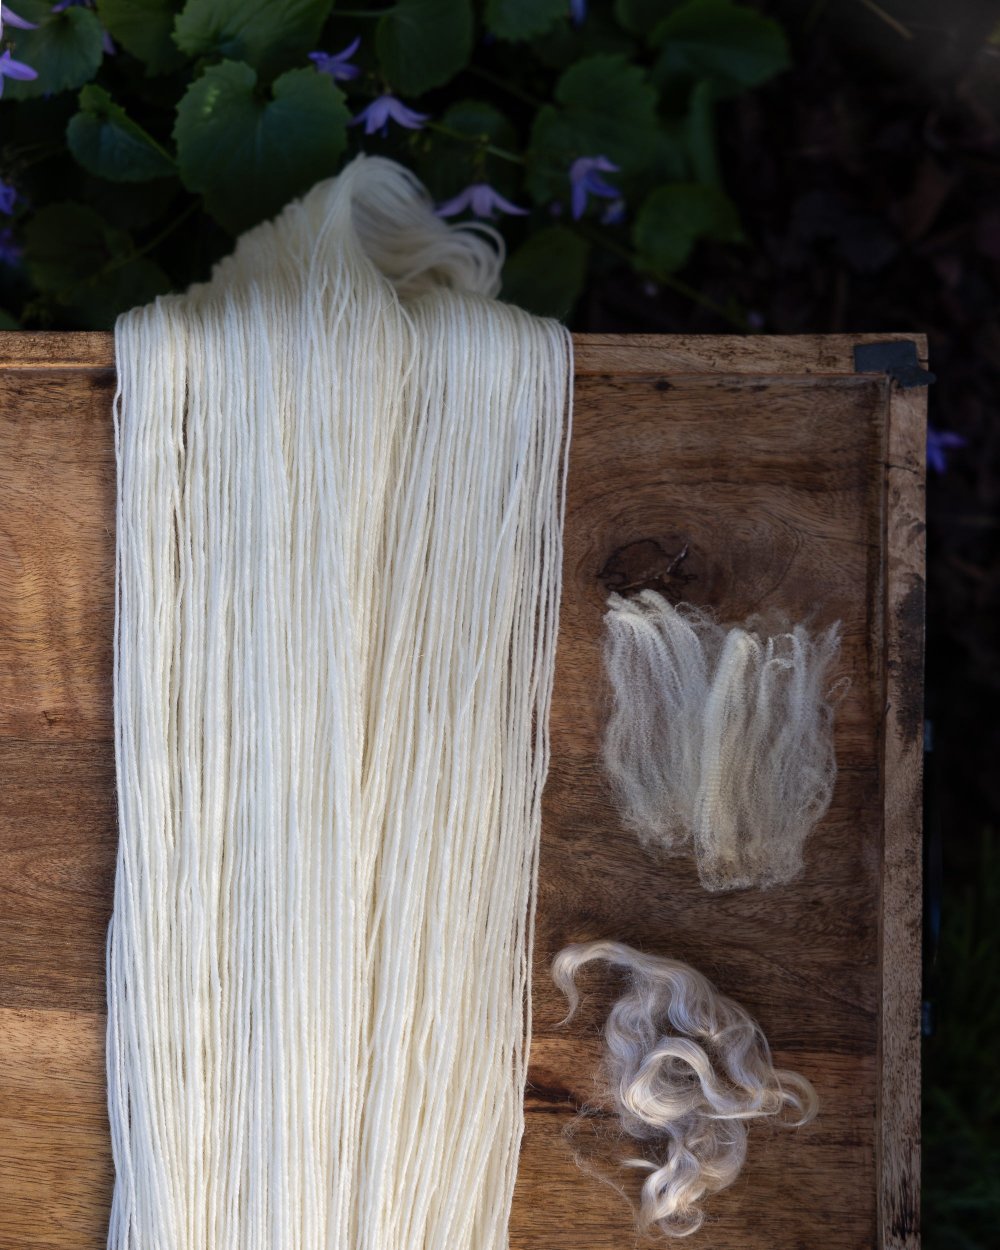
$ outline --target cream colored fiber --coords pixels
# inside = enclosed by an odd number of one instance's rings
[[[748,1124],[755,1119],[774,1118],[794,1128],[815,1117],[819,1101],[809,1081],[795,1073],[775,1069],[765,1034],[742,1006],[719,992],[705,976],[683,962],[645,954],[617,941],[597,941],[567,946],[554,958],[552,979],[568,999],[571,1017],[578,1005],[577,974],[587,964],[598,960],[625,971],[630,979],[625,993],[614,1003],[605,1025],[604,1076],[608,1100],[618,1115],[625,1135],[648,1144],[649,1158],[627,1158],[622,1165],[649,1173],[642,1187],[637,1223],[640,1231],[658,1230],[668,1236],[685,1237],[697,1231],[705,1220],[702,1198],[734,1184],[746,1157]]]
[[[829,807],[836,775],[829,671],[839,651],[840,623],[814,634],[802,623],[772,632],[758,618],[728,629],[693,605],[674,606],[656,591],[646,590],[630,600],[612,594],[605,617],[605,666],[611,690],[611,707],[603,743],[603,759],[624,822],[650,848],[671,852],[693,850],[702,885],[714,891],[789,883],[802,871],[805,840]]]
[[[243,238],[206,284],[123,315],[116,326],[118,502],[115,704],[120,840],[108,957],[108,1083],[116,1178],[108,1246],[120,1250],[503,1250],[523,1123],[534,895],[561,570],[562,493],[572,370],[566,330],[495,301],[502,258],[490,231],[444,226],[411,175],[385,160],[361,158]]]

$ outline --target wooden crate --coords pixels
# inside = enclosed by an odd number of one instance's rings
[[[582,337],[578,338],[563,607],[552,726],[553,762],[546,795],[536,963],[532,1082],[512,1230],[513,1250],[617,1250],[637,1243],[627,1199],[597,1174],[578,1169],[564,1131],[592,1089],[600,1026],[615,987],[593,977],[584,1009],[568,1028],[545,968],[565,941],[610,935],[694,963],[760,1018],[781,1063],[809,1075],[823,1100],[820,1118],[800,1131],[754,1126],[747,1165],[736,1186],[710,1201],[706,1227],[686,1243],[690,1250],[911,1249],[918,1241],[918,1067],[924,388],[902,389],[883,373],[855,373],[852,348],[875,337]],[[95,1250],[103,1245],[112,1177],[103,1086],[104,938],[110,909],[115,841],[111,692],[114,533],[113,348],[108,334],[0,334],[0,1246],[5,1250]],[[657,863],[619,826],[596,761],[601,715],[600,634],[607,570],[638,578],[660,570],[687,544],[685,596],[733,620],[767,607],[845,624],[841,670],[851,681],[836,722],[840,773],[832,809],[810,841],[804,878],[775,891],[708,895],[685,859]]]

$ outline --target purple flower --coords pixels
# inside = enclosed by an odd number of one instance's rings
[[[476,217],[492,219],[497,212],[513,215],[527,215],[528,210],[515,205],[497,192],[486,183],[476,183],[468,186],[456,196],[438,206],[436,210],[437,215],[443,217],[455,216],[469,209]]]
[[[952,431],[939,430],[929,425],[927,431],[927,463],[939,474],[945,473],[947,468],[946,449],[964,447],[968,441],[962,436]]]
[[[429,115],[416,112],[410,109],[399,100],[390,94],[383,94],[377,98],[353,118],[349,125],[364,124],[366,136],[378,133],[384,136],[388,131],[389,120],[409,129],[421,129]]]
[[[581,157],[574,161],[569,170],[572,212],[573,220],[580,220],[586,208],[588,195],[592,195],[613,200],[621,197],[620,189],[613,186],[600,176],[601,173],[617,172],[620,168],[603,155],[592,157]]]
[[[15,187],[11,184],[0,181],[0,213],[11,215],[14,207],[19,197]]]
[[[587,12],[587,0],[570,0],[570,14],[573,24],[579,26],[585,20]]]
[[[315,65],[319,72],[329,74],[334,80],[349,81],[358,77],[361,72],[359,68],[349,63],[349,59],[354,55],[361,43],[360,36],[338,53],[330,54],[320,51],[311,52],[308,57]]]
[[[622,223],[626,216],[626,204],[624,199],[619,198],[610,203],[601,217],[601,223],[607,225],[614,225]]]
[[[0,263],[14,265],[19,262],[21,255],[21,247],[14,241],[12,229],[8,227],[0,229]]]
[[[37,24],[31,22],[19,16],[8,9],[4,5],[0,4],[0,33],[5,24],[15,28],[26,30],[37,29]]]
[[[2,97],[5,77],[24,81],[37,79],[38,75],[36,71],[26,64],[13,60],[9,48],[0,55],[0,97]]]

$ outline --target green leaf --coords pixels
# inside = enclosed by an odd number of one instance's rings
[[[81,91],[79,101],[81,111],[71,119],[67,131],[67,142],[72,154],[83,167],[97,176],[120,182],[140,182],[176,174],[174,162],[149,134],[129,118],[104,89],[91,83]]]
[[[568,15],[568,0],[486,0],[485,13],[485,22],[488,30],[500,39],[511,41],[523,41],[544,34],[558,21]]]
[[[472,51],[473,21],[470,0],[400,0],[380,19],[376,31],[376,49],[383,73],[393,87],[404,94],[417,95],[447,82],[468,63]]]
[[[570,188],[568,170],[577,157],[604,155],[621,168],[620,178],[623,186],[663,160],[666,137],[656,114],[657,94],[643,71],[618,54],[593,56],[580,61],[561,76],[555,90],[557,105],[545,105],[539,110],[532,131],[527,170],[529,191],[538,203],[568,198]]]
[[[688,260],[697,240],[704,237],[732,243],[745,241],[736,208],[728,197],[716,188],[690,183],[678,183],[657,188],[642,204],[633,228],[633,243],[639,255],[640,266],[658,277],[664,277],[681,268]]]
[[[35,284],[45,293],[58,295],[95,274],[117,257],[127,254],[130,243],[127,233],[110,228],[96,212],[81,204],[67,202],[43,206],[26,225],[24,236],[28,269]]]
[[[85,329],[112,329],[118,315],[134,307],[150,303],[156,296],[171,291],[171,281],[159,265],[147,257],[136,257],[115,267],[97,280],[84,284],[74,295],[69,305]]]
[[[690,158],[695,181],[710,186],[722,186],[716,146],[714,111],[715,93],[712,80],[704,79],[698,82],[692,92],[684,129],[685,142]]]
[[[615,0],[614,13],[623,28],[634,35],[647,36],[663,18],[665,9],[670,6],[663,0]]]
[[[118,314],[169,289],[169,282],[162,270],[148,258],[129,255],[133,250],[132,241],[126,233],[109,228],[97,213],[81,204],[63,203],[41,207],[25,228],[25,244],[28,272],[37,287],[90,328],[108,328]]]
[[[571,230],[561,226],[550,226],[533,234],[507,260],[503,273],[502,299],[537,314],[565,319],[569,315],[583,288],[586,276],[589,248],[588,243]]]
[[[234,61],[243,61],[267,72],[284,67],[315,45],[323,23],[331,8],[331,0],[188,0],[175,23],[174,38],[179,48],[191,56],[221,57]]]
[[[189,88],[179,104],[174,132],[182,181],[190,190],[202,193],[209,213],[234,234],[276,213],[284,204],[308,190],[317,181],[334,173],[346,142],[346,127],[349,117],[344,98],[330,77],[305,68],[285,73],[274,82],[269,102],[255,92],[257,77],[252,67],[234,61],[210,67]]]
[[[620,53],[633,62],[639,56],[635,39],[627,33],[606,13],[598,10],[588,12],[586,20],[578,26],[568,22],[559,23],[544,35],[532,41],[532,55],[547,67],[561,72],[587,56]],[[508,73],[518,77],[519,65],[508,67]]]
[[[94,178],[88,180],[83,193],[88,206],[96,210],[107,223],[127,231],[147,229],[157,223],[164,225],[190,204],[190,198],[176,177],[169,182],[159,179],[146,182],[115,182]],[[186,233],[188,240],[195,232],[194,223]],[[180,242],[175,235],[174,247]]]
[[[488,152],[487,145],[515,153],[517,149],[516,131],[508,119],[491,104],[474,100],[464,100],[451,106],[440,120],[441,130],[421,132],[417,144],[417,168],[421,178],[435,199],[443,199],[453,195],[472,182],[485,181],[505,195],[514,196],[520,180],[520,166]]]
[[[185,63],[185,58],[173,41],[172,32],[177,14],[175,0],[97,0],[97,13],[108,32],[124,49],[142,62],[151,74],[168,73]]]
[[[761,84],[788,67],[790,62],[787,40],[778,23],[753,9],[727,0],[689,0],[662,20],[654,30],[650,41],[653,46],[662,50],[652,72],[654,81],[662,87],[670,86],[672,80],[706,78],[712,80],[719,96],[728,96]]]
[[[17,9],[19,16],[38,24],[35,30],[23,30],[8,26],[3,29],[4,43],[10,47],[12,58],[30,65],[39,74],[35,80],[21,81],[8,78],[4,80],[4,98],[19,100],[48,95],[79,87],[94,76],[103,58],[102,31],[100,23],[94,13],[88,9],[75,6],[54,14],[49,4],[36,0],[23,0]]]
[[[440,120],[444,126],[460,134],[509,148],[516,147],[516,132],[510,121],[493,104],[468,98],[452,105]]]

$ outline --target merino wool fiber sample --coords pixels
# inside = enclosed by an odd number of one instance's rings
[[[503,254],[488,228],[445,226],[414,177],[390,161],[362,157],[241,239],[205,284],[122,315],[116,327],[117,597],[114,673],[120,840],[107,958],[109,1114],[116,1172],[109,1250],[504,1250],[523,1120],[534,898],[558,611],[572,360],[567,331],[495,300]]]
[[[624,822],[646,846],[672,853],[693,848],[701,883],[712,892],[789,883],[802,871],[805,839],[829,807],[836,775],[831,695],[826,678],[839,649],[840,623],[814,635],[802,624],[771,632],[757,619],[727,629],[694,605],[674,605],[655,591],[647,590],[630,599],[611,595],[606,615],[604,656],[612,703],[603,741],[603,760]]]

